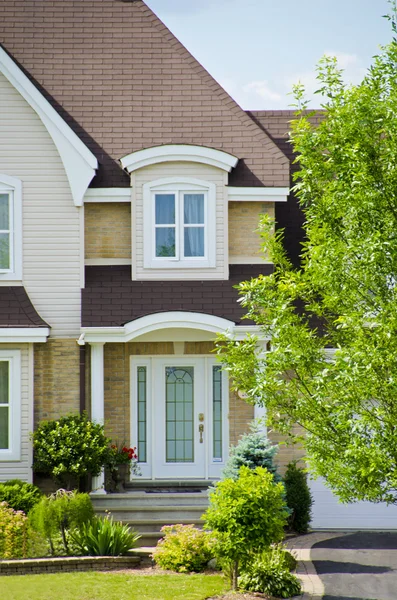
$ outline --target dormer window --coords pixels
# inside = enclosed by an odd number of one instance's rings
[[[214,184],[197,180],[188,180],[179,181],[169,180],[155,181],[144,186],[145,257],[145,268],[199,268],[215,266],[216,245],[215,240],[216,207],[215,188]]]

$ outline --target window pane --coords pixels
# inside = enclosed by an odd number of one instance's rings
[[[0,230],[10,230],[9,209],[9,194],[0,194]]]
[[[156,228],[156,257],[176,257],[175,240],[175,228],[169,227],[164,227],[160,228]]]
[[[212,400],[213,404],[213,458],[218,460],[222,459],[222,372],[220,366],[213,366],[213,396]]]
[[[10,269],[10,258],[9,237],[9,233],[0,233],[0,269]]]
[[[9,362],[4,360],[0,362],[0,405],[9,403]]]
[[[194,433],[193,432],[193,412],[194,400],[193,396],[194,378],[194,367],[166,367],[165,371],[166,381],[166,463],[177,462],[186,463],[194,461],[193,446]]]
[[[184,224],[204,224],[204,194],[184,194]]]
[[[204,227],[185,227],[184,234],[184,257],[204,257]]]
[[[137,390],[138,412],[138,437],[137,444],[138,462],[147,462],[147,367],[137,367]]]
[[[175,195],[173,194],[165,195],[161,194],[155,194],[155,221],[156,225],[163,224],[175,224]]]
[[[0,407],[0,449],[9,449],[9,436],[8,432],[9,426],[9,411],[8,407]]]

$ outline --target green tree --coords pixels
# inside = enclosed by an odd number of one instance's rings
[[[258,352],[255,337],[240,343],[223,337],[217,351],[234,379],[234,388],[246,391],[251,402],[266,403],[270,425],[289,435],[297,422],[304,433],[300,439],[306,449],[309,462],[315,474],[322,476],[343,501],[397,502],[397,77],[397,42],[394,37],[390,44],[381,49],[361,83],[356,86],[345,86],[335,59],[325,56],[318,66],[318,80],[324,100],[322,120],[316,127],[307,108],[302,87],[297,85],[295,92],[298,102],[296,118],[291,125],[291,138],[299,166],[295,191],[305,215],[305,236],[299,269],[293,267],[282,247],[282,232],[273,233],[273,224],[266,220],[261,221],[264,245],[275,265],[274,274],[242,283],[239,288],[248,317],[261,326],[264,335],[271,338],[271,350],[265,354]],[[391,15],[392,28],[396,34],[395,20]]]
[[[284,497],[284,486],[280,483],[274,483],[272,474],[262,467],[258,467],[254,470],[242,465],[238,479],[225,479],[216,483],[209,496],[210,506],[204,515],[205,527],[213,532],[215,540],[214,551],[229,568],[233,589],[237,589],[238,576],[240,567],[244,567],[252,558],[254,552],[258,552],[269,547],[272,543],[281,541],[284,536],[284,527],[287,521],[288,514]]]
[[[88,419],[87,415],[71,415],[62,417],[57,420],[41,422],[33,435],[34,458],[33,469],[36,473],[48,474],[63,485],[69,490],[78,483],[80,478],[89,474],[97,477],[108,459],[110,439],[105,436],[103,426]]]

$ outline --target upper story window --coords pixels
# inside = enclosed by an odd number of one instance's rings
[[[144,268],[199,268],[215,266],[216,246],[216,199],[215,184],[192,179],[180,181],[166,179],[149,183],[144,185],[144,233],[145,237],[144,252]]]
[[[22,279],[22,184],[20,180],[0,173],[0,279],[11,280],[18,280]]]

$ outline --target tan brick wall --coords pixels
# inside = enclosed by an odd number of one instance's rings
[[[130,203],[86,203],[84,208],[85,212],[85,259],[108,258],[122,258],[131,259],[131,207]]]
[[[215,346],[213,342],[185,342],[185,354],[189,355],[200,354],[208,354],[213,355],[213,351]]]
[[[257,231],[261,214],[268,214],[274,218],[274,203],[249,202],[229,202],[229,262],[233,262],[233,257],[250,257],[258,259],[262,256],[261,247],[261,240]]]
[[[278,453],[277,453],[275,461],[279,468],[280,473],[284,475],[287,465],[292,461],[300,461],[300,466],[305,467],[305,462],[301,459],[304,457],[305,453],[301,445],[288,443],[286,437],[272,430],[268,430],[268,438],[274,443],[279,445]],[[302,430],[298,427],[294,427],[294,433],[301,434]]]
[[[229,441],[230,445],[236,445],[242,435],[249,431],[249,425],[254,418],[254,406],[251,405],[238,397],[237,393],[230,390],[229,395]]]
[[[80,404],[79,349],[75,339],[50,339],[45,343],[34,344],[34,417],[35,427],[40,421],[57,418],[71,412],[78,412]]]

